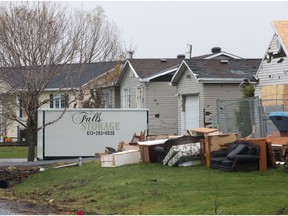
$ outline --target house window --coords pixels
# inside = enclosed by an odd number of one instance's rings
[[[124,91],[124,108],[130,108],[130,88],[125,88]]]
[[[110,89],[109,91],[103,92],[102,99],[104,109],[105,108],[112,108],[112,93]]]
[[[137,86],[136,91],[136,107],[139,108],[144,108],[144,95],[143,86]]]
[[[68,98],[66,94],[50,94],[50,108],[63,108],[67,107]]]

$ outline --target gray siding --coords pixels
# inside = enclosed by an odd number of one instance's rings
[[[142,86],[144,93],[144,108],[149,108],[148,131],[149,135],[173,134],[177,134],[177,129],[176,125],[177,121],[177,101],[175,96],[176,92],[176,86],[169,86],[168,82],[156,82],[144,83],[139,81],[139,79],[134,76],[130,77],[130,69],[128,69],[122,82],[120,88],[120,94],[121,108],[124,108],[124,88],[130,88],[130,108],[136,108],[136,92],[137,86]]]
[[[259,82],[256,86],[255,92],[255,96],[257,96],[261,97],[261,86],[270,85],[283,84],[287,84],[288,82],[288,59],[286,56],[283,61],[284,62],[280,63],[276,62],[281,58],[272,58],[271,62],[269,63],[268,64],[266,60],[263,60],[260,66],[257,75],[258,79],[259,77]],[[276,50],[277,35],[274,35],[269,47],[271,52],[276,53],[277,48]]]
[[[204,84],[204,106],[205,112],[210,112],[211,114],[207,116],[206,114],[205,117],[205,123],[211,122],[212,118],[217,115],[217,99],[225,100],[226,99],[235,99],[242,98],[242,95],[241,88],[239,88],[239,84]]]
[[[202,127],[204,126],[203,117],[202,112],[203,114],[203,85],[199,83],[197,83],[197,81],[193,75],[192,74],[191,79],[187,79],[186,76],[187,73],[191,74],[191,72],[187,69],[186,69],[178,83],[177,88],[178,86],[178,95],[179,93],[178,100],[178,118],[177,129],[178,127],[177,133],[180,135],[182,135],[181,128],[182,120],[181,116],[182,110],[182,96],[185,95],[199,94],[199,126]]]
[[[172,134],[177,134],[177,98],[176,96],[177,90],[175,86],[171,86],[166,82],[150,82],[147,86],[147,93],[146,98],[147,104],[147,108],[149,108],[149,122],[148,127],[149,131],[149,135]]]

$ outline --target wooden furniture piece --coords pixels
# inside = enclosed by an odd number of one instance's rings
[[[191,136],[199,138],[200,146],[200,153],[201,165],[205,165],[206,164],[205,155],[206,155],[205,150],[205,137],[207,137],[209,135],[216,135],[220,134],[219,130],[214,128],[195,128],[191,130],[187,130],[187,134]]]
[[[148,141],[138,142],[140,150],[141,156],[141,161],[145,163],[150,162],[156,162],[156,156],[153,150],[156,146],[164,146],[164,143],[169,139],[162,139],[158,140]]]
[[[144,129],[143,133],[141,130],[140,135],[138,135],[135,133],[134,133],[132,138],[130,142],[129,141],[129,145],[138,145],[138,142],[141,141],[145,141],[146,139],[145,132],[146,132]]]
[[[215,135],[221,133],[217,130],[219,129],[211,128],[195,128],[191,130],[187,130],[187,133],[192,136],[197,137],[205,137],[209,135]]]
[[[272,148],[274,147],[272,146],[276,146],[280,147],[281,151],[281,160],[282,162],[286,162],[288,158],[288,138],[287,136],[275,137],[271,137],[273,136],[266,138],[266,140],[271,142]]]
[[[219,150],[225,148],[226,143],[231,143],[237,140],[238,138],[237,133],[231,134],[212,135],[208,135],[205,139],[205,158],[206,166],[210,168],[211,152],[212,151]],[[266,171],[267,169],[267,142],[266,138],[260,138],[258,139],[244,139],[260,146],[260,152],[259,157],[260,155],[259,166],[259,170],[262,171]]]
[[[140,163],[140,151],[138,150],[127,150],[129,151],[118,152],[111,154],[105,155],[101,155],[100,159],[101,165],[101,167],[115,167],[125,165],[127,164]]]
[[[260,155],[259,166],[259,170],[262,171],[266,171],[267,169],[267,142],[266,138],[260,138],[256,139],[247,139],[245,140],[251,142],[260,146],[260,152],[259,157]]]
[[[204,149],[205,155],[204,153],[206,167],[210,167],[211,153],[211,151],[220,150],[225,144],[230,143],[231,143],[237,140],[238,137],[236,133],[230,133],[232,134],[228,134],[210,135],[206,136],[205,139]],[[204,150],[201,150],[201,142],[200,144],[200,152]]]

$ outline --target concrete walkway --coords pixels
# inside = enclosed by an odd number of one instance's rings
[[[40,167],[48,165],[62,163],[66,164],[79,162],[79,158],[70,159],[66,159],[48,160],[43,160],[27,161],[27,159],[25,158],[18,158],[16,159],[0,159],[0,167],[7,167],[11,166],[20,167],[35,167],[39,166]],[[82,160],[84,161],[99,160],[99,159],[95,157],[90,157],[92,158],[83,158]]]

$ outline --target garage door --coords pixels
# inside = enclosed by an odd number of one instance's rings
[[[185,125],[184,123],[185,129],[186,130],[190,130],[194,128],[198,128],[199,126],[199,96],[197,95],[195,96],[186,96],[185,109],[184,119]]]

